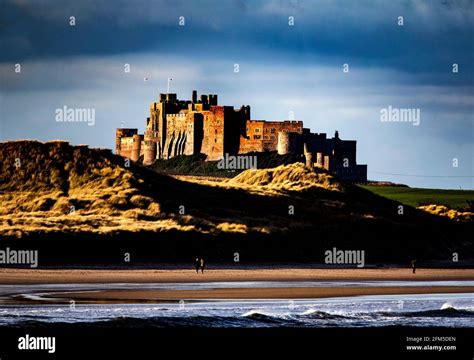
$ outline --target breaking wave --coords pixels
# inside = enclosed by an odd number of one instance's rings
[[[48,305],[44,306],[0,306],[0,327],[31,327],[35,328],[56,327],[98,327],[111,328],[118,327],[147,328],[151,327],[164,328],[226,328],[281,327],[371,327],[400,326],[435,327],[439,326],[454,327],[474,327],[474,302],[469,294],[446,297],[444,294],[441,301],[436,296],[422,301],[409,298],[403,302],[391,298],[345,299],[326,301],[322,300],[295,302],[290,307],[286,301],[271,301],[263,303],[231,302],[190,303],[181,308],[175,304],[139,305],[81,305],[72,310],[67,306]]]

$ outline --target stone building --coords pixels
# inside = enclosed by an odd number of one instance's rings
[[[327,138],[325,133],[316,134],[309,131],[309,129],[304,129],[302,137],[303,139],[303,153],[305,157],[306,165],[311,168],[318,166],[336,174],[340,178],[351,181],[367,181],[367,165],[361,165],[356,163],[356,148],[357,142],[354,140],[341,140],[337,130],[333,138]]]
[[[157,159],[169,159],[176,156],[206,154],[206,160],[220,160],[225,154],[234,155],[256,152],[276,151],[280,154],[294,153],[305,157],[306,165],[311,168],[318,166],[334,173],[344,179],[355,181],[367,181],[367,166],[356,164],[356,140],[340,140],[337,130],[334,138],[327,138],[325,133],[311,133],[309,129],[303,128],[303,121],[278,121],[250,120],[250,106],[243,106],[236,110],[233,106],[219,106],[217,95],[201,95],[199,101],[195,89],[190,100],[185,101],[177,99],[176,93],[160,94],[158,102],[152,102],[150,106],[150,117],[147,118],[145,131],[143,135],[138,134],[138,129],[125,129],[121,128],[116,130],[116,154],[137,161],[143,156],[143,165],[150,165]]]

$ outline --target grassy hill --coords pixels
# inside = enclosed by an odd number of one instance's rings
[[[14,141],[0,144],[1,159],[0,168],[0,240],[4,246],[11,245],[42,249],[42,258],[52,262],[99,260],[122,261],[124,252],[133,252],[134,261],[166,261],[191,259],[199,253],[219,261],[232,261],[236,251],[244,261],[298,261],[323,262],[325,250],[335,246],[342,249],[366,249],[366,261],[409,261],[412,257],[450,259],[453,251],[463,252],[464,258],[474,258],[472,242],[468,234],[472,233],[472,222],[457,222],[406,206],[402,216],[398,211],[400,203],[377,195],[360,187],[339,181],[324,171],[312,172],[299,163],[264,169],[244,171],[234,178],[215,182],[195,180],[186,181],[159,173],[138,165],[127,166],[124,158],[114,155],[110,151],[72,146],[65,142]]]
[[[376,194],[402,203],[410,206],[417,207],[432,204],[444,205],[452,209],[465,210],[472,209],[472,205],[474,202],[474,190],[455,190],[429,189],[389,186],[363,186],[362,187]]]

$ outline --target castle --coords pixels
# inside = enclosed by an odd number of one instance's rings
[[[206,160],[220,160],[225,154],[238,155],[254,152],[276,151],[281,155],[295,153],[305,157],[306,165],[311,168],[320,167],[334,173],[341,178],[350,181],[367,181],[367,165],[357,165],[356,160],[356,140],[340,140],[337,130],[334,137],[328,139],[325,133],[311,133],[309,129],[303,127],[303,121],[277,121],[251,120],[250,106],[243,106],[235,110],[233,106],[218,105],[218,97],[214,94],[198,96],[195,89],[192,94],[192,100],[185,101],[177,99],[176,93],[159,94],[159,102],[152,102],[150,106],[150,115],[147,119],[145,134],[138,134],[138,129],[120,128],[116,129],[116,154],[138,162],[142,157],[144,165],[150,165],[157,159],[167,159],[181,155],[193,155],[206,154]]]

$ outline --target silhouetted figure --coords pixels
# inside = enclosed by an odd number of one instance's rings
[[[200,267],[203,275],[205,266],[205,262],[204,258],[201,258],[200,261]]]
[[[417,260],[415,259],[413,261],[412,259],[411,265],[413,270],[412,271],[414,275],[416,272],[416,266]]]
[[[194,264],[196,272],[197,274],[199,271],[200,266],[200,262],[199,258],[196,258],[194,262]]]

